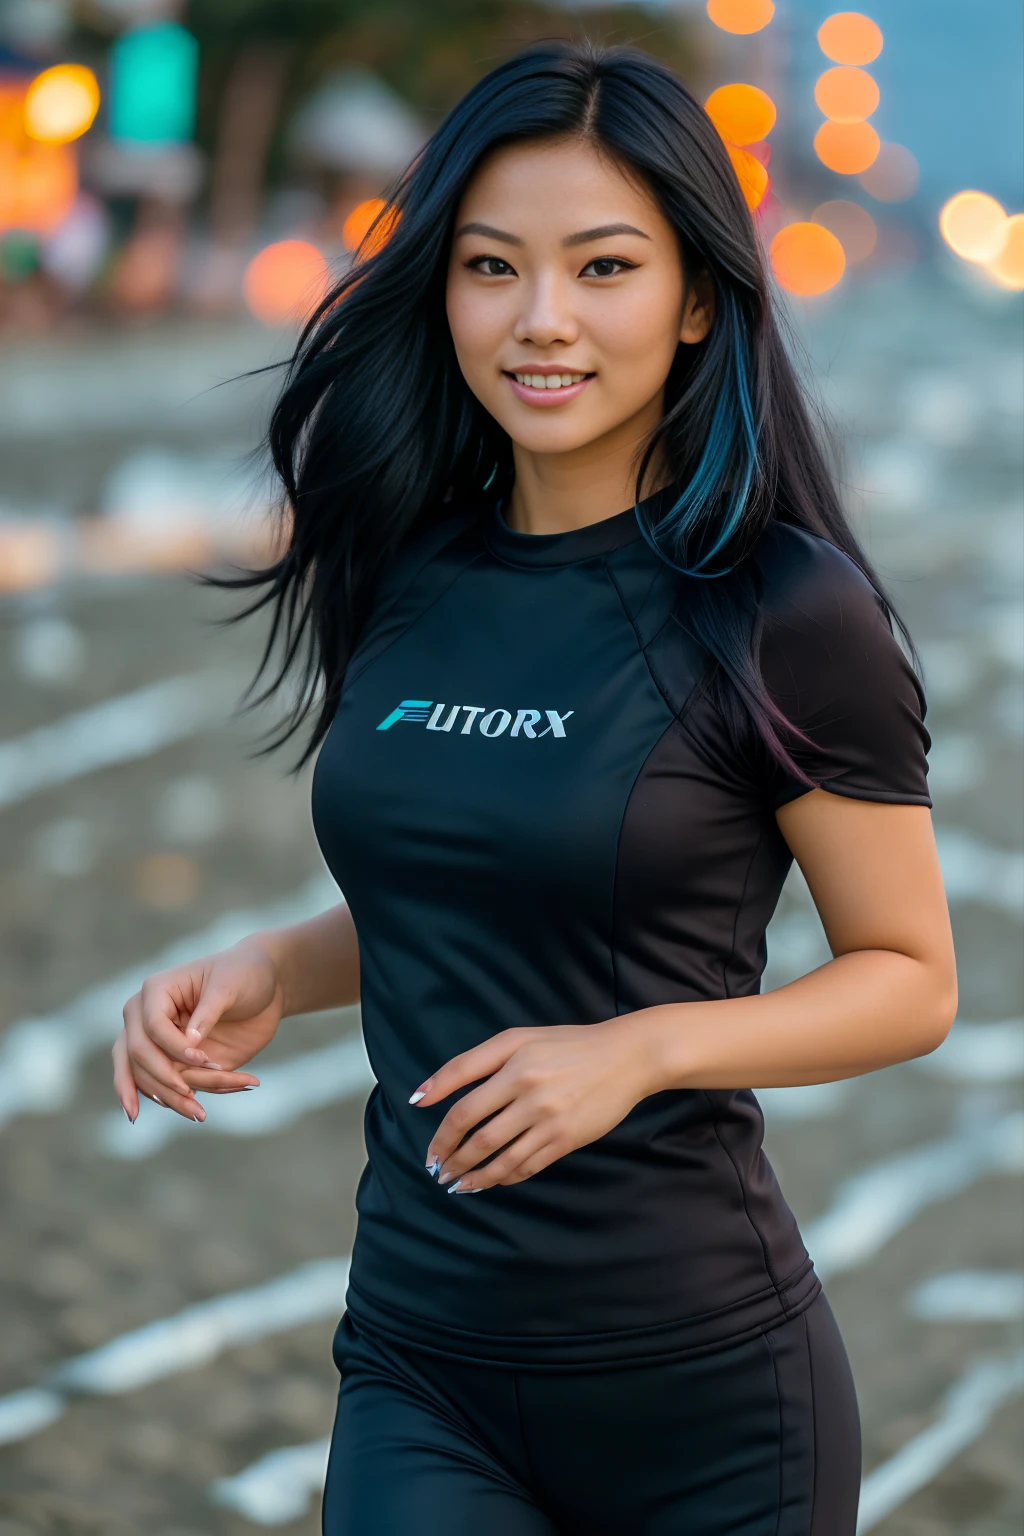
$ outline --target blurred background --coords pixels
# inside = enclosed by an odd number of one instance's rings
[[[728,146],[792,320],[808,380],[845,435],[844,492],[851,515],[919,643],[927,674],[935,816],[959,949],[962,1013],[936,1055],[856,1082],[763,1094],[769,1148],[846,1334],[862,1398],[866,1471],[861,1529],[897,1536],[1017,1536],[1024,1521],[1021,1175],[1024,1171],[1022,704],[1024,700],[1024,345],[1024,22],[1018,0],[875,0],[867,16],[795,0],[582,4],[509,0],[0,0],[0,1175],[6,1240],[0,1255],[0,1536],[57,1533],[238,1536],[269,1525],[313,1536],[336,1388],[329,1341],[342,1307],[369,1078],[355,1010],[287,1021],[260,1066],[259,1092],[212,1103],[200,1128],[146,1105],[132,1129],[111,1097],[108,1053],[125,999],[150,971],[337,900],[310,831],[308,772],[288,774],[295,752],[255,757],[268,718],[233,713],[264,638],[260,621],[220,630],[229,602],[197,588],[187,572],[270,549],[272,488],[253,457],[276,376],[256,371],[287,356],[300,318],[359,243],[389,182],[478,75],[529,39],[559,34],[638,43],[673,64],[710,111]],[[804,887],[794,878],[771,927],[769,985],[781,984],[828,953]]]

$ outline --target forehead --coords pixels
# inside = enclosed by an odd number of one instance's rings
[[[456,225],[471,219],[488,222],[526,238],[536,231],[557,237],[599,224],[623,221],[635,224],[652,238],[673,235],[651,192],[625,165],[580,139],[552,139],[503,146],[484,159],[474,173],[459,204]]]

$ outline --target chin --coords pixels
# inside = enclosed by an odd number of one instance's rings
[[[530,420],[496,418],[515,444],[527,452],[541,454],[562,454],[579,450],[603,435],[608,429],[603,426],[565,419],[561,421],[537,421],[531,412]]]

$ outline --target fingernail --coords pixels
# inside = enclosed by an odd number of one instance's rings
[[[441,1161],[436,1155],[431,1161],[427,1162],[426,1167],[427,1172],[432,1176],[436,1175],[441,1166]]]
[[[444,1185],[450,1182],[455,1177],[454,1173],[449,1171],[439,1176],[438,1181],[438,1185]]]
[[[452,1194],[458,1192],[460,1188],[461,1180],[459,1180],[452,1184],[447,1191],[448,1194]],[[445,1179],[441,1179],[438,1183],[444,1183]],[[451,1177],[451,1174],[445,1177]],[[466,1192],[472,1192],[467,1190]]]
[[[224,1070],[221,1064],[206,1060],[204,1064],[208,1069],[215,1070]]]
[[[162,1107],[165,1107],[162,1100],[154,1094],[153,1097],[154,1102]]]
[[[121,1105],[128,1119],[130,1124],[134,1125],[135,1121],[133,1119],[130,1115],[125,1106]]]
[[[245,1085],[243,1091],[253,1091],[261,1085],[258,1084],[252,1084],[248,1085]]]
[[[411,1104],[415,1104],[425,1097],[425,1090],[418,1090],[412,1095],[411,1095],[408,1101]]]
[[[457,1186],[453,1186],[449,1193],[455,1192],[465,1194],[481,1193],[484,1192],[484,1187],[460,1188]]]

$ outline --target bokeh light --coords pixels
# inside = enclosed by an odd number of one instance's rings
[[[750,84],[734,83],[717,88],[706,100],[705,108],[722,138],[728,143],[737,146],[744,146],[766,137],[776,122],[776,106],[767,93]]]
[[[1024,291],[1024,214],[1016,214],[1006,221],[1003,243],[997,255],[985,264],[985,270],[1001,286],[1013,291]]]
[[[748,35],[763,29],[772,19],[775,9],[774,0],[707,0],[706,10],[710,20],[723,31],[739,35]]]
[[[24,141],[20,151],[12,145],[0,144],[0,229],[18,229],[46,237],[55,230],[71,210],[78,192],[78,176],[75,152],[71,146]]]
[[[48,144],[65,144],[77,138],[87,131],[94,121],[100,102],[99,85],[93,72],[85,66],[77,64],[60,64],[42,72],[30,85],[25,98],[25,130],[31,138]]]
[[[323,296],[328,276],[325,258],[317,247],[306,241],[292,239],[277,242],[264,248],[250,262],[245,272],[243,288],[246,303],[255,317],[267,325],[277,325],[287,320],[303,320]]]
[[[752,211],[758,207],[767,192],[769,184],[769,176],[764,164],[747,149],[731,145],[725,145],[748,207]]]
[[[880,54],[883,44],[883,36],[877,24],[864,14],[855,12],[842,12],[831,15],[819,28],[817,35],[819,46],[825,55],[838,64],[859,66],[870,63]]]
[[[846,123],[827,121],[817,131],[814,141],[815,152],[825,166],[839,174],[856,175],[868,169],[877,158],[880,148],[880,139],[874,128],[867,122]]]
[[[848,66],[836,66],[824,72],[816,82],[814,96],[817,106],[826,118],[839,122],[856,122],[864,120],[876,110],[880,99],[879,88],[872,76],[862,69]]]
[[[813,222],[797,222],[783,227],[772,240],[769,247],[769,260],[776,279],[781,287],[791,293],[802,296],[815,296],[829,290],[840,281],[846,266],[846,256],[840,240],[828,228]]]
[[[867,259],[875,250],[878,240],[877,227],[869,212],[860,205],[845,199],[836,199],[824,202],[815,209],[811,217],[812,221],[831,231],[840,241],[848,263],[856,263]]]
[[[385,216],[370,236],[370,231],[375,221],[387,206],[383,199],[373,198],[360,203],[347,216],[342,227],[342,242],[348,251],[360,250],[364,258],[372,256],[385,245],[393,232],[399,217],[397,210],[393,210],[389,216]]]
[[[913,195],[917,188],[919,179],[919,167],[916,159],[909,149],[897,143],[882,142],[876,159],[858,178],[861,186],[868,194],[878,201],[891,203],[903,201]]]
[[[971,262],[984,263],[990,262],[1000,254],[1006,233],[1007,215],[1001,205],[990,195],[974,190],[966,190],[949,199],[940,212],[939,224],[942,235],[952,250],[960,257]]]

